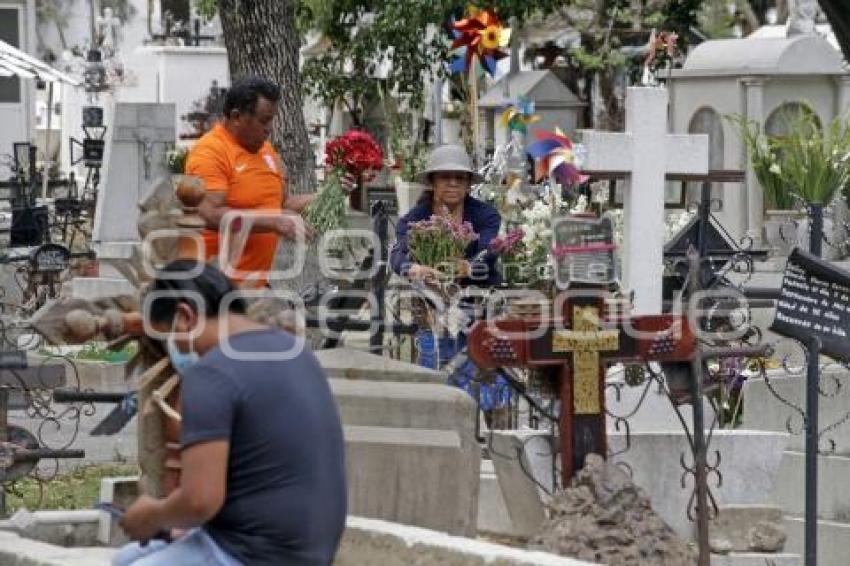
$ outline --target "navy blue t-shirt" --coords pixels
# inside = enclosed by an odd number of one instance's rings
[[[326,376],[313,354],[304,346],[302,352],[292,359],[284,361],[243,361],[231,359],[218,347],[206,353],[197,364],[185,372],[182,381],[182,444],[184,448],[200,442],[227,439],[230,443],[225,503],[219,512],[204,528],[223,549],[246,565],[331,564],[345,525],[347,501],[342,427]],[[290,334],[269,329],[244,332],[231,337],[230,345],[236,352],[267,352],[273,356],[295,348],[297,339]]]

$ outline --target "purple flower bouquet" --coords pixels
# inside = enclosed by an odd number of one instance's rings
[[[457,262],[464,258],[467,247],[479,238],[469,222],[457,222],[447,217],[439,215],[432,215],[429,219],[410,223],[408,235],[408,245],[412,256],[417,263],[436,269],[453,269]]]

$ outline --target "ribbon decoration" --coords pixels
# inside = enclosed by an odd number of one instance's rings
[[[508,105],[499,117],[499,125],[506,128],[510,131],[515,131],[523,134],[527,134],[528,126],[540,120],[539,116],[535,114],[535,107],[534,102],[524,97],[519,97],[517,103]]]
[[[579,172],[577,163],[578,159],[571,140],[557,126],[553,132],[543,131],[536,132],[537,141],[528,146],[527,153],[536,160],[536,181],[539,182],[547,176],[565,187],[570,187],[584,182],[589,178]]]
[[[471,6],[467,11],[470,16],[450,23],[454,40],[451,46],[451,50],[457,50],[457,55],[450,66],[452,73],[465,73],[477,62],[491,76],[495,75],[497,61],[508,55],[500,49],[509,45],[511,34],[511,29],[503,26],[497,15],[490,9],[481,10]]]

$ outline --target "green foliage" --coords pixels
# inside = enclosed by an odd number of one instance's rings
[[[111,363],[122,363],[126,362],[136,353],[137,349],[136,345],[132,343],[117,351],[105,348],[95,343],[88,343],[80,350],[73,355],[73,359],[91,361],[99,361]]]
[[[639,47],[645,44],[650,30],[673,32],[677,33],[679,52],[685,52],[691,29],[696,27],[700,8],[705,3],[698,0],[678,0],[652,1],[643,3],[639,14],[634,13],[631,0],[573,0],[567,13],[569,22],[581,35],[581,47],[571,49],[568,53],[568,59],[579,71],[589,74],[614,70],[625,70],[632,74],[632,78],[636,80],[643,64],[642,57],[631,59],[623,55],[622,47]],[[636,23],[640,29],[635,29]]]
[[[377,99],[379,84],[394,96],[406,98],[411,108],[421,108],[426,87],[434,77],[445,72],[444,64],[448,58],[449,36],[444,27],[451,17],[461,18],[468,2],[456,0],[315,0],[304,0],[300,29],[320,31],[330,43],[330,50],[305,62],[301,72],[306,92],[329,106],[341,101],[348,109],[357,123],[362,119],[363,105],[367,99]],[[478,5],[494,9],[506,23],[513,16],[521,22],[533,11],[550,11],[563,3],[557,0],[494,0]],[[375,77],[380,69],[385,74],[380,80]]]
[[[58,475],[44,484],[32,478],[24,478],[11,485],[7,497],[8,510],[10,514],[22,508],[30,510],[67,509],[91,509],[99,501],[100,483],[103,478],[139,475],[138,466],[126,464],[110,464],[106,465],[90,465],[77,468],[70,472]]]
[[[217,9],[217,0],[195,0],[195,8],[198,15],[202,18],[208,21],[212,19],[216,15]]]
[[[781,170],[778,160],[778,148],[776,142],[762,134],[757,123],[740,116],[727,116],[727,119],[737,125],[750,157],[750,164],[763,191],[765,207],[769,209],[784,210],[793,210],[796,206],[796,201],[786,181],[781,174]]]
[[[758,125],[739,116],[729,118],[740,125],[741,134],[750,155],[750,162],[758,179],[764,190],[766,204],[769,208],[792,209],[797,201],[813,204],[829,204],[839,192],[850,193],[850,129],[846,117],[838,116],[824,130],[813,112],[803,109],[790,118],[788,135],[769,137],[759,132]]]
[[[428,147],[422,140],[422,136],[418,126],[422,123],[423,117],[400,112],[396,101],[385,95],[383,89],[379,89],[385,115],[389,128],[389,139],[390,159],[395,161],[393,166],[397,168],[397,172],[400,178],[405,181],[414,181],[417,174],[426,168],[428,155]]]
[[[782,174],[786,177],[791,189],[807,203],[829,204],[838,193],[848,190],[850,182],[850,129],[844,117],[835,118],[826,129],[820,128],[815,115],[809,112],[801,112],[793,122],[791,134],[779,140]]]

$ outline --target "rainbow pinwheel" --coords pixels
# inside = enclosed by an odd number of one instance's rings
[[[542,131],[535,133],[538,140],[529,146],[527,152],[536,162],[536,177],[537,183],[547,176],[565,187],[571,187],[586,181],[588,177],[581,174],[576,164],[577,160],[572,141],[556,126],[554,132]]]
[[[524,97],[520,97],[516,104],[511,104],[505,108],[500,117],[499,122],[500,126],[506,128],[510,131],[516,131],[526,135],[529,125],[540,120],[539,116],[535,114],[535,107],[534,102]]]
[[[451,49],[457,51],[457,55],[451,65],[451,72],[467,72],[476,60],[487,73],[494,77],[497,61],[508,55],[500,49],[509,45],[511,33],[510,28],[504,27],[499,19],[493,11],[488,9],[482,10],[469,8],[469,17],[451,23],[451,27],[454,38]]]

